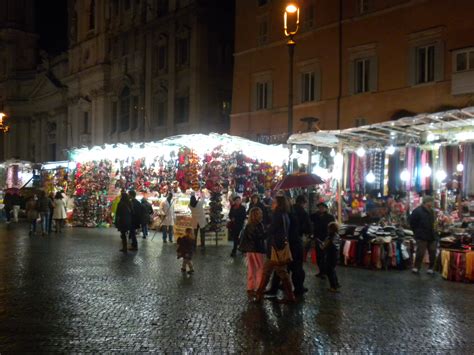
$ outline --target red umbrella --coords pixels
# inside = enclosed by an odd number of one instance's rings
[[[288,175],[275,186],[274,190],[285,190],[295,188],[302,188],[310,186],[317,185],[324,183],[324,181],[318,176],[314,174],[304,173],[296,173]]]

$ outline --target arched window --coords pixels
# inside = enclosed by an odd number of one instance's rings
[[[120,118],[119,120],[120,124],[119,128],[120,132],[124,132],[129,130],[130,122],[130,89],[126,86],[122,91],[120,95]]]
[[[90,2],[89,15],[89,30],[93,30],[95,27],[95,0],[91,0]]]

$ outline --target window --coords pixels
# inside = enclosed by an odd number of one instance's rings
[[[129,10],[131,6],[131,0],[124,0],[124,8],[125,10]]]
[[[118,106],[117,102],[113,102],[112,104],[112,108],[111,125],[111,133],[115,133],[117,130],[117,120],[118,110]]]
[[[138,125],[139,113],[140,109],[139,104],[139,99],[137,96],[133,96],[132,115],[132,120],[131,129],[133,130],[137,129]]]
[[[455,72],[458,72],[470,70],[474,70],[474,48],[472,48],[468,50],[459,51],[461,52],[456,53],[455,62]]]
[[[360,14],[364,14],[368,12],[369,10],[369,0],[358,0],[359,4],[358,5],[358,9]]]
[[[310,29],[314,27],[315,23],[315,10],[314,3],[311,1],[305,6],[304,7],[301,11],[302,16],[301,25],[303,29]]]
[[[189,64],[189,38],[178,38],[177,45],[177,65],[180,66],[185,66]]]
[[[257,4],[258,6],[262,6],[266,5],[269,1],[270,0],[257,0]]]
[[[315,99],[315,72],[309,72],[305,73],[302,73],[301,78],[301,102],[307,102],[314,101]]]
[[[122,90],[122,92],[120,96],[120,107],[119,132],[124,132],[129,130],[130,126],[130,91],[128,87],[127,87]]]
[[[89,129],[90,125],[89,120],[89,112],[84,112],[83,119],[83,128],[82,133],[84,134],[88,134],[90,133]]]
[[[165,93],[161,93],[159,94],[154,96],[153,101],[153,125],[157,127],[161,127],[166,126],[166,125],[168,118],[168,105],[167,98]]]
[[[189,96],[187,95],[182,95],[184,96],[179,96],[176,98],[175,109],[176,114],[175,119],[175,123],[179,124],[188,122],[189,118]]]
[[[128,43],[128,39],[127,36],[123,36],[122,39],[122,56],[128,55],[129,51]]]
[[[158,66],[158,70],[161,71],[165,71],[167,66],[167,47],[164,45],[162,45],[158,47],[158,59],[157,57],[158,62],[157,64]]]
[[[367,119],[365,118],[356,118],[355,121],[355,127],[359,127],[367,125]]]
[[[169,0],[158,0],[157,9],[157,14],[158,16],[162,16],[166,15],[169,11]]]
[[[116,16],[120,15],[119,14],[119,0],[113,0],[112,4],[113,10],[113,14]]]
[[[220,108],[221,108],[220,112],[221,120],[225,122],[227,122],[230,120],[231,106],[231,101],[227,99],[228,100],[222,100],[221,103]]]
[[[434,81],[435,67],[435,45],[429,45],[416,48],[416,83],[418,84],[430,82]]]
[[[89,13],[89,30],[93,30],[95,27],[95,0],[91,0],[90,4]]]
[[[269,108],[268,101],[269,87],[269,83],[267,82],[261,82],[257,83],[257,90],[256,105],[256,109],[259,110],[264,110]]]
[[[49,156],[51,160],[52,161],[56,161],[57,157],[57,148],[56,143],[53,143],[49,145]]]
[[[359,59],[354,62],[355,68],[354,67],[355,75],[355,84],[354,82],[355,93],[362,93],[370,91],[370,59],[367,58],[363,59]]]
[[[161,73],[166,71],[167,67],[167,46],[164,44],[160,45],[158,45],[155,49],[153,55],[154,56],[153,61],[153,73],[156,74]]]
[[[257,39],[258,45],[263,45],[267,43],[268,39],[268,23],[267,19],[261,19],[258,24],[258,35]]]

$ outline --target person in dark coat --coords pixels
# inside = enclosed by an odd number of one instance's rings
[[[8,223],[10,223],[11,219],[11,216],[13,208],[13,196],[8,190],[5,194],[3,201],[4,202],[4,206],[7,222]]]
[[[230,235],[233,240],[233,248],[231,253],[231,257],[235,257],[238,245],[239,245],[239,236],[244,226],[245,221],[246,217],[246,211],[244,206],[242,206],[242,202],[241,197],[237,196],[233,198],[233,203],[229,213],[229,231]]]
[[[127,193],[123,191],[121,194],[121,198],[119,203],[117,207],[115,219],[115,225],[120,233],[120,235],[122,242],[122,249],[119,251],[126,253],[127,251],[127,234],[130,230],[132,225],[132,207],[130,199]]]
[[[268,231],[267,244],[267,259],[264,264],[262,280],[258,288],[256,295],[256,300],[260,302],[263,298],[264,292],[267,285],[273,272],[277,274],[281,280],[285,294],[285,298],[280,302],[287,303],[295,302],[295,298],[291,281],[288,271],[288,265],[280,263],[275,263],[271,258],[272,250],[279,251],[283,250],[288,242],[290,226],[290,219],[289,215],[290,211],[290,206],[286,196],[277,196],[275,202],[276,201],[272,215],[272,222]]]
[[[50,223],[50,212],[53,207],[54,209],[54,206],[46,194],[45,191],[41,191],[40,194],[38,201],[38,210],[41,220],[41,225],[42,235],[45,236],[50,230],[49,221]]]
[[[433,209],[434,199],[430,196],[424,196],[422,202],[422,204],[413,210],[409,220],[411,229],[413,230],[416,241],[416,255],[414,268],[412,270],[413,273],[419,273],[424,256],[427,250],[429,254],[429,268],[427,271],[428,274],[433,274],[433,269],[435,261],[437,248],[437,239],[434,225],[435,223],[435,215]]]
[[[149,225],[152,219],[153,212],[153,208],[152,206],[144,196],[141,201],[142,208],[143,210],[142,231],[143,235],[143,239],[146,239],[149,233],[148,229],[148,225]]]
[[[340,247],[341,241],[340,237],[338,233],[339,228],[337,222],[331,222],[328,227],[328,235],[324,242],[321,246],[325,253],[325,268],[328,278],[330,285],[330,292],[339,292],[340,285],[336,273],[336,268],[338,261],[340,253]]]
[[[131,245],[130,250],[134,251],[138,250],[137,234],[137,230],[141,229],[144,218],[144,210],[142,205],[136,198],[136,192],[130,189],[129,193],[129,197],[131,202],[132,212],[131,227],[129,237],[131,240]]]
[[[293,260],[289,265],[288,269],[290,271],[294,288],[294,293],[297,298],[301,296],[309,290],[304,287],[305,273],[303,266],[303,256],[304,252],[303,239],[303,234],[310,234],[312,231],[311,221],[308,214],[305,209],[307,202],[306,196],[300,195],[296,199],[296,203],[292,208],[289,215],[290,219],[289,242]],[[274,274],[271,289],[265,293],[269,296],[276,296],[280,282],[278,275]]]
[[[335,220],[334,216],[328,213],[328,206],[322,202],[317,205],[318,209],[316,213],[311,215],[311,220],[313,224],[313,236],[315,241],[315,245],[317,254],[317,261],[319,272],[316,276],[321,277],[325,277],[324,262],[324,251],[321,247],[328,235],[328,225]]]
[[[186,271],[190,274],[194,273],[192,258],[195,247],[195,239],[192,228],[186,228],[185,235],[180,238],[178,238],[177,243],[177,255],[178,259],[183,258],[181,270],[184,274]],[[189,269],[188,271],[186,270],[187,266]]]

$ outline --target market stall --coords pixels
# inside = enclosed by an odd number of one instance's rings
[[[418,206],[423,195],[433,195],[436,201],[437,222],[443,237],[453,236],[454,229],[459,228],[474,216],[471,212],[461,213],[463,204],[470,205],[474,199],[474,106],[460,110],[454,110],[432,114],[423,114],[413,117],[402,118],[398,120],[342,130],[324,131],[296,134],[289,138],[288,143],[292,145],[292,151],[300,155],[299,159],[308,164],[308,169],[326,179],[326,184],[319,186],[316,195],[316,199],[326,201],[340,222],[358,227],[369,226],[376,227],[407,228],[407,215]],[[346,247],[346,255],[342,255],[348,263],[352,262],[350,247]],[[357,242],[351,243],[352,235],[344,238],[351,244],[359,244],[363,237],[356,236]],[[378,238],[376,234],[369,237],[371,243]],[[359,257],[358,264],[370,266]],[[370,253],[374,257],[373,248],[369,247]],[[376,265],[381,266],[377,259]],[[393,239],[393,235],[386,235]],[[396,240],[402,239],[399,235]]]
[[[209,222],[206,237],[217,241],[225,239],[224,217],[228,211],[228,195],[236,193],[246,197],[257,191],[262,192],[273,187],[280,177],[288,156],[288,150],[281,146],[271,146],[258,143],[238,137],[216,134],[203,135],[196,134],[171,137],[158,142],[108,145],[99,147],[75,149],[70,152],[70,160],[76,164],[73,174],[72,192],[75,198],[75,207],[73,215],[74,226],[108,226],[112,224],[114,207],[118,202],[117,197],[122,189],[136,191],[138,199],[145,197],[151,202],[154,210],[154,226],[158,228],[161,214],[160,205],[168,192],[172,192],[177,223],[175,227],[177,236],[181,235],[190,224],[190,211],[188,207],[191,192],[198,194],[204,201]]]

